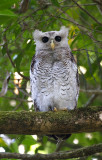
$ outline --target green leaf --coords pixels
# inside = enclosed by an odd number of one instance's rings
[[[7,145],[3,139],[4,138],[0,137],[0,147],[3,147],[7,146]]]
[[[3,45],[2,52],[3,57],[6,53],[6,49]]]
[[[1,10],[0,12],[0,16],[8,16],[12,17],[16,17],[18,16],[11,11],[12,10]]]
[[[17,71],[20,71],[20,66],[23,56],[24,55],[20,53],[21,54],[18,54],[17,58],[16,56],[14,63],[15,61]]]
[[[36,144],[36,140],[30,135],[25,135],[25,137],[23,141],[22,142],[22,143],[25,147],[25,152],[28,152],[30,148],[30,146]]]
[[[13,5],[13,4],[17,3],[17,0],[0,0],[0,10],[4,9],[8,8],[7,9],[12,7]]]
[[[60,6],[57,0],[51,0],[52,4],[58,7]]]
[[[17,152],[18,154],[18,146],[16,140],[13,144],[12,142],[10,146],[9,148],[10,148],[12,152]]]
[[[0,24],[7,24],[13,19],[17,17],[17,15],[11,11],[9,10],[0,10]]]

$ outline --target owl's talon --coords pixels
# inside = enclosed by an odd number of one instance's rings
[[[54,112],[57,112],[57,108],[55,106],[54,108]]]
[[[68,111],[68,109],[66,108],[64,108],[60,110],[64,111]]]

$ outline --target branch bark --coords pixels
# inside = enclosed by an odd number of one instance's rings
[[[102,90],[97,89],[95,90],[90,90],[80,89],[81,92],[84,92],[92,94],[102,94]]]
[[[26,160],[24,159],[29,160],[45,160],[50,159],[48,160],[63,159],[76,158],[80,157],[84,157],[92,155],[96,153],[98,153],[102,152],[102,143],[88,147],[85,147],[78,149],[70,151],[61,152],[57,152],[49,154],[40,154],[38,153],[34,155],[25,154],[13,153],[2,153],[1,151],[0,155],[0,159],[3,158],[11,159],[12,158],[20,159],[24,160],[22,159]]]
[[[29,112],[25,111],[17,112],[14,111],[10,112],[0,112],[0,134],[45,134],[49,135],[54,134],[59,134],[74,133],[87,132],[102,131],[102,108],[101,106],[99,107],[93,107],[81,108],[66,112],[65,111],[51,112]]]
[[[20,13],[24,13],[28,10],[29,4],[29,0],[22,0],[20,4]]]

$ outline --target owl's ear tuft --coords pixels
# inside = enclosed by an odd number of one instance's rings
[[[33,36],[34,40],[37,40],[39,36],[40,34],[41,36],[42,31],[36,30],[33,32]]]
[[[62,26],[60,30],[67,36],[68,36],[69,30],[69,29],[64,26]]]

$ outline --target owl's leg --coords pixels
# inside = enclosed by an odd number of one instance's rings
[[[57,108],[55,106],[53,111],[56,112],[57,112]]]
[[[48,106],[49,111],[53,111],[54,109],[55,108],[50,105],[49,108]]]
[[[56,112],[57,110],[57,108],[55,107],[49,106],[48,109],[49,107],[49,111],[53,111]]]
[[[57,112],[57,108],[55,107],[50,106],[48,107],[49,111],[52,111]]]
[[[36,112],[39,112],[40,111],[39,108],[34,106]]]
[[[68,108],[62,108],[61,111],[68,111]]]
[[[56,112],[59,110],[55,107],[53,107],[49,106],[49,111],[53,111]],[[62,111],[68,111],[68,108],[61,108],[63,109],[59,109]]]

